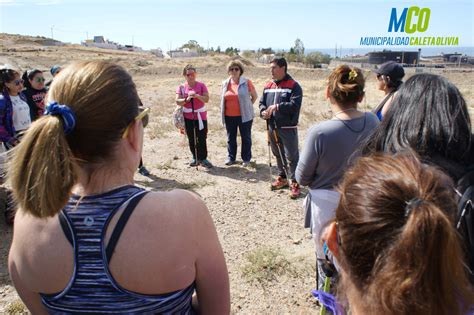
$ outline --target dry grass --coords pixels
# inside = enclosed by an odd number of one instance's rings
[[[167,120],[163,119],[162,121],[158,122],[151,123],[147,128],[147,133],[149,136],[151,140],[162,138],[164,138],[167,134],[172,132],[176,132],[176,129],[172,123],[171,120]]]
[[[200,179],[201,180],[193,181],[194,182],[180,183],[176,188],[188,190],[194,190],[207,186],[212,186],[216,185],[216,182],[212,180]],[[200,168],[202,168],[201,165]]]
[[[255,281],[262,285],[276,280],[280,276],[287,274],[295,275],[297,272],[295,268],[285,256],[279,248],[261,247],[249,252],[245,256],[246,262],[242,269],[242,274],[251,282]]]
[[[173,161],[176,159],[174,158],[167,160],[166,162],[162,163],[156,165],[155,168],[159,170],[164,170],[175,169],[174,165],[173,167]]]
[[[6,314],[27,314],[28,312],[27,308],[26,307],[21,300],[15,300],[6,307],[5,310]]]

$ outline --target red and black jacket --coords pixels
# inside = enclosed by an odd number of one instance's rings
[[[292,127],[297,126],[303,95],[301,86],[289,75],[287,74],[281,81],[271,81],[266,84],[261,98],[259,103],[260,115],[268,107],[274,104],[278,105],[276,110],[270,120],[270,125],[278,128],[283,127]]]

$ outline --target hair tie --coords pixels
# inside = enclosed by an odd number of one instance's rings
[[[407,202],[406,201],[405,212],[405,217],[408,218],[413,208],[420,206],[421,204],[425,202],[423,199],[417,198],[412,198],[412,199]]]
[[[76,122],[76,117],[74,113],[71,109],[71,108],[66,105],[61,105],[59,104],[55,101],[48,103],[46,107],[45,115],[61,116],[61,117],[63,121],[63,128],[66,135],[70,134],[74,129]]]
[[[348,81],[351,81],[357,77],[358,75],[357,71],[356,71],[353,69],[349,72]]]

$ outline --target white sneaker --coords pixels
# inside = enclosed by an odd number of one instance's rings
[[[251,162],[245,162],[245,160],[242,164],[242,167],[248,167],[250,163]]]

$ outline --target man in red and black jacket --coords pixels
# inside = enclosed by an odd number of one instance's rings
[[[290,194],[291,198],[297,198],[300,194],[300,188],[295,178],[295,170],[299,160],[298,139],[297,127],[303,94],[300,86],[287,72],[287,61],[282,57],[275,57],[271,62],[272,81],[266,84],[259,104],[260,114],[262,118],[267,120],[271,135],[271,145],[272,151],[276,158],[279,171],[279,175],[276,181],[272,183],[272,189],[280,189],[288,186],[291,179]],[[277,137],[279,144],[274,138]]]

